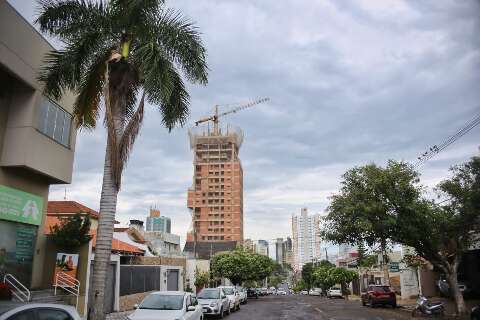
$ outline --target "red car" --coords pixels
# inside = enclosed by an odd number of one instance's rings
[[[366,292],[362,293],[361,297],[363,307],[367,304],[373,307],[376,305],[391,305],[394,309],[397,305],[396,300],[396,295],[394,291],[388,286],[382,285],[369,285]]]

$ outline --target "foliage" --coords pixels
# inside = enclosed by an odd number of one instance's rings
[[[87,214],[75,213],[77,214],[64,218],[60,218],[60,223],[50,227],[50,234],[46,237],[53,242],[61,249],[69,252],[73,252],[79,248],[82,245],[89,242],[93,236],[89,236],[91,223],[90,218]]]
[[[330,268],[335,267],[335,265],[327,260],[322,260],[317,264],[315,265],[318,267],[325,267]]]
[[[358,278],[358,274],[354,271],[342,268],[338,268],[334,266],[325,264],[322,266],[320,266],[314,269],[313,273],[313,277],[315,285],[321,288],[324,292],[336,284],[340,284],[345,295],[348,292],[346,288],[349,283]]]
[[[194,284],[197,289],[206,287],[210,281],[210,273],[207,271],[203,272],[196,268],[195,273],[195,280]]]
[[[293,287],[293,291],[296,292],[298,292],[304,290],[308,289],[307,288],[307,286],[305,282],[306,281],[301,280]]]
[[[306,263],[302,268],[302,279],[304,282],[307,290],[310,290],[313,286],[313,280],[314,282],[313,274],[313,270],[314,268],[313,263]]]
[[[227,278],[235,285],[241,284],[242,282],[247,280],[256,281],[264,279],[272,274],[275,265],[273,260],[266,256],[248,251],[247,251],[242,248],[238,248],[232,251],[215,254],[211,261],[211,271],[214,276]]]
[[[273,275],[268,278],[268,285],[271,286],[277,287],[284,279],[282,277],[275,275]]]

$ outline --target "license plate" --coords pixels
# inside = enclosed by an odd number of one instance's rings
[[[382,295],[380,297],[384,298],[388,298],[391,296],[387,295]]]

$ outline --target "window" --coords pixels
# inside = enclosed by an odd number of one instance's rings
[[[37,312],[38,320],[73,320],[70,315],[65,312],[65,311],[57,309],[50,309],[47,308],[43,309],[38,309]]]
[[[38,126],[38,130],[54,140],[59,143],[67,147],[71,146],[70,145],[70,135],[72,119],[71,115],[49,99],[44,97],[40,107],[39,121]]]
[[[16,314],[8,318],[8,320],[29,320],[34,319],[34,312],[30,310],[26,311],[24,311]]]

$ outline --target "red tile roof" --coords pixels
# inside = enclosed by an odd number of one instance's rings
[[[72,213],[72,214],[79,213],[87,213],[93,218],[98,219],[98,212],[79,203],[75,201],[48,201],[47,214]]]
[[[120,240],[113,238],[112,241],[112,249],[111,247],[112,252],[128,253],[133,254],[144,254],[145,252],[137,247],[129,244]],[[96,231],[95,229],[92,233],[93,237],[92,240],[92,246],[95,247],[96,245]]]

